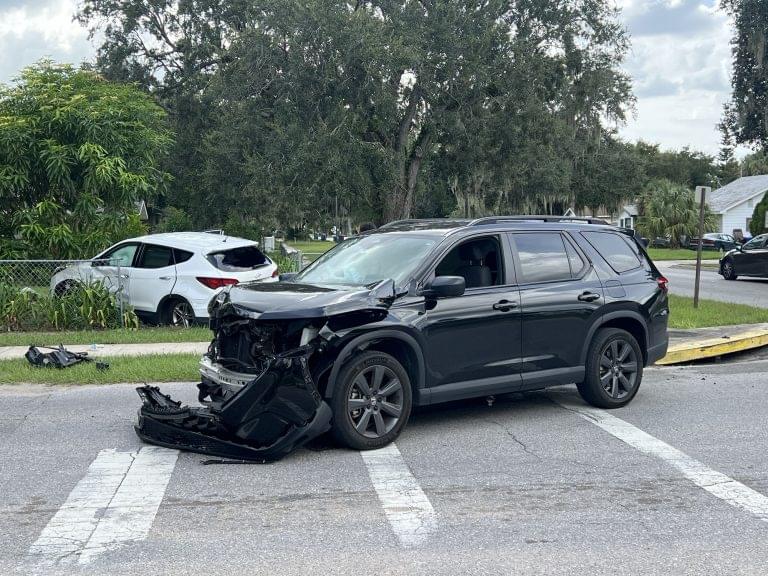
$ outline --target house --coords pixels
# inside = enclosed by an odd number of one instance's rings
[[[717,223],[717,232],[733,234],[735,230],[748,231],[755,207],[763,198],[768,190],[768,175],[761,175],[757,176],[742,177],[727,185],[712,191],[706,198],[706,203],[715,215]]]
[[[637,207],[635,204],[626,204],[621,208],[615,221],[618,226],[623,228],[634,229],[637,222],[638,215],[639,215]]]

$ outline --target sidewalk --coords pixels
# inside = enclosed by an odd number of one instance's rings
[[[768,345],[768,324],[749,324],[685,330],[669,330],[670,344],[667,356],[656,364],[664,365],[687,362],[739,352]],[[182,343],[130,344],[113,344],[99,345],[94,349],[87,345],[64,346],[74,352],[86,352],[93,357],[139,356],[161,354],[203,354],[208,350],[209,342],[186,342]],[[28,347],[23,346],[0,347],[0,361],[23,358]]]
[[[125,344],[111,344],[97,345],[96,350],[87,345],[65,345],[65,348],[73,352],[87,352],[90,357],[140,356],[162,354],[197,354],[201,355],[207,351],[210,342],[161,343]],[[29,346],[8,346],[0,348],[0,361],[23,358]]]

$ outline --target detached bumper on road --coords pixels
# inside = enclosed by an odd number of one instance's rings
[[[140,439],[153,444],[227,458],[265,461],[279,459],[310,440],[324,433],[330,428],[331,410],[319,394],[309,372],[307,359],[312,350],[300,349],[273,358],[264,372],[233,395],[220,401],[209,401],[206,406],[190,407],[173,400],[156,387],[144,386],[136,388],[142,400],[135,429]]]

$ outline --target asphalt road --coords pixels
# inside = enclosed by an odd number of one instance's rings
[[[299,451],[271,465],[205,464],[201,455],[164,451],[158,463],[147,465],[149,450],[133,435],[132,424],[139,401],[131,385],[63,389],[0,387],[0,487],[0,573],[43,574],[638,574],[765,574],[768,563],[768,377],[768,361],[648,370],[641,392],[629,407],[615,411],[578,413],[585,408],[572,387],[500,399],[491,407],[481,400],[433,408],[416,414],[394,449],[383,456],[332,448]],[[194,399],[192,384],[163,386],[179,397]],[[143,457],[145,466],[137,477],[135,471]]]
[[[713,270],[703,268],[700,287],[700,297],[732,303],[739,303],[759,307],[768,308],[768,279],[740,278],[735,281],[727,281]],[[695,269],[661,261],[656,263],[657,267],[669,281],[669,290],[674,294],[692,297],[694,292]]]

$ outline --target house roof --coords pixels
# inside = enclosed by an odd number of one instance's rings
[[[760,195],[764,194],[768,189],[768,175],[761,175],[757,176],[742,177],[729,184],[711,192],[707,199],[707,203],[712,210],[716,213],[721,214],[733,207]]]
[[[625,204],[622,209],[621,212],[625,212],[631,216],[638,216],[639,213],[636,205],[634,204]]]

